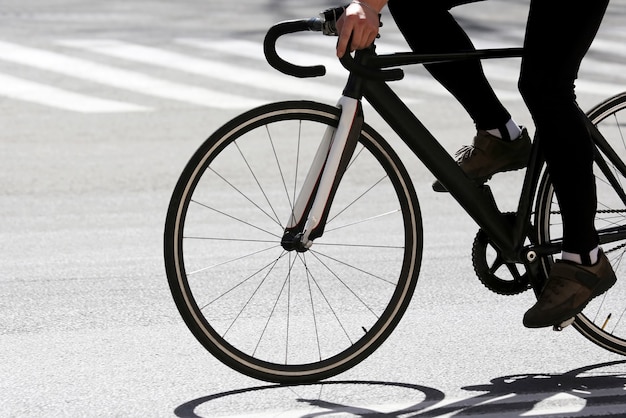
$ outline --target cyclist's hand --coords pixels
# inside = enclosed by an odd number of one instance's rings
[[[341,58],[345,54],[348,47],[348,43],[350,43],[350,52],[356,50],[365,48],[371,45],[375,40],[379,30],[380,22],[376,6],[366,6],[356,2],[350,4],[337,22],[337,27],[339,35],[339,39],[337,45],[337,56]]]

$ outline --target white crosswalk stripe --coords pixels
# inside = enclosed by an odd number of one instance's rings
[[[19,64],[65,75],[147,95],[176,100],[203,106],[224,108],[259,105],[259,101],[219,92],[202,87],[171,82],[133,71],[125,70],[57,53],[0,41],[0,60],[8,61]]]
[[[0,95],[19,100],[55,107],[66,110],[85,113],[106,113],[123,112],[146,111],[150,110],[149,108],[122,102],[102,99],[68,91],[51,86],[6,75],[0,74]]]
[[[176,40],[179,44],[189,45],[198,48],[230,55],[234,57],[242,57],[252,59],[259,61],[265,61],[262,46],[255,42],[243,40],[222,40],[218,42],[206,40],[207,39],[182,38]],[[320,53],[304,52],[301,44],[299,49],[291,47],[280,47],[279,54],[288,60],[301,65],[325,65],[328,75],[339,76],[345,77],[346,71],[332,53],[332,43],[330,48],[327,42],[325,46],[329,56],[324,56]]]
[[[337,99],[337,90],[328,87],[322,83],[309,83],[279,74],[270,72],[269,67],[264,71],[258,70],[221,62],[193,57],[180,53],[168,51],[161,49],[122,42],[114,40],[75,40],[60,42],[62,45],[85,49],[96,53],[118,58],[177,70],[236,84],[253,85],[256,89],[286,92],[291,93],[302,91],[304,96],[306,91],[314,90],[317,97],[328,99]]]
[[[0,40],[0,96],[76,112],[101,113],[148,111],[168,106],[167,102],[172,101],[194,106],[228,109],[247,109],[269,101],[302,98],[334,103],[340,95],[347,73],[334,56],[334,40],[325,36],[293,36],[278,46],[280,55],[300,65],[324,65],[328,71],[325,77],[314,79],[299,79],[281,74],[269,66],[265,60],[261,43],[247,40],[225,39],[178,38],[158,47],[116,39],[58,39],[45,47],[34,47]],[[609,96],[626,89],[626,52],[621,41],[614,39],[597,39],[592,46],[593,53],[584,60],[577,86],[577,92],[599,96]],[[423,101],[431,97],[449,97],[449,93],[420,66],[406,68],[406,78],[394,85],[407,102]],[[489,60],[484,64],[487,77],[493,82],[499,97],[504,100],[521,100],[517,87],[519,72],[519,59]],[[397,36],[379,43],[379,53],[408,50],[406,44]],[[474,42],[481,48],[506,46],[490,39],[478,39]],[[65,82],[51,84],[50,74],[62,75]],[[88,84],[79,91],[73,88],[73,79]],[[27,67],[28,76],[16,72],[15,67]]]

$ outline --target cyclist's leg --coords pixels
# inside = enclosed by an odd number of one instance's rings
[[[495,94],[484,74],[480,60],[464,60],[455,62],[425,65],[429,71],[459,102],[466,110],[474,122],[478,131],[471,144],[475,152],[457,152],[457,161],[467,176],[481,183],[487,181],[494,173],[522,168],[526,165],[530,149],[530,138],[517,124]],[[418,53],[437,53],[474,51],[475,49],[469,37],[450,13],[449,9],[460,4],[478,0],[432,0],[409,2],[389,0],[389,7],[399,28],[412,49]],[[437,179],[433,184],[434,191],[442,192],[447,190]]]
[[[574,84],[581,61],[594,38],[609,0],[586,0],[577,2],[532,0],[524,46],[525,50],[520,77],[520,90],[535,122],[537,133],[542,137],[542,146],[562,212],[564,227],[564,251],[578,253],[587,252],[599,244],[593,223],[596,207],[595,185],[592,170],[592,148],[590,136],[584,121],[584,115],[576,103]]]
[[[623,140],[626,133],[626,93],[622,93],[605,100],[587,113],[590,120],[603,136],[603,140],[598,140],[598,150],[594,164],[594,173],[596,177],[598,209],[595,218],[595,224],[598,231],[602,231],[608,242],[603,244],[603,250],[618,277],[626,276],[626,266],[623,262],[626,252],[625,240],[610,231],[623,230],[626,223],[626,208],[623,193],[626,175],[623,163],[626,152],[626,145]],[[626,292],[626,281],[619,280],[609,292],[591,301],[577,317],[573,325],[583,336],[601,347],[626,356],[626,308],[624,304]],[[562,222],[558,203],[554,195],[550,174],[545,173],[538,188],[533,228],[538,244],[543,245],[562,238]],[[539,272],[542,277],[548,277],[554,262],[553,256],[539,257]]]
[[[548,280],[536,303],[524,316],[524,324],[529,327],[539,327],[557,325],[580,312],[592,298],[604,292],[615,283],[615,275],[607,258],[602,252],[597,253],[598,239],[594,224],[597,201],[595,180],[593,174],[593,153],[591,138],[585,124],[584,115],[577,105],[574,90],[574,84],[580,64],[596,34],[609,0],[583,0],[576,2],[561,0],[531,0],[520,80],[520,89],[532,115],[540,138],[551,178],[561,211],[563,223],[563,249],[569,256],[576,256],[578,263],[558,263],[553,267]]]
[[[451,0],[399,1],[390,0],[388,6],[396,23],[412,50],[418,53],[437,53],[474,51],[475,49],[469,37],[450,13],[449,9],[459,4],[477,1],[478,0]],[[478,129],[487,130],[503,127],[512,117],[497,97],[485,76],[479,59],[450,63],[432,64],[424,66],[460,103],[466,110],[474,121]]]

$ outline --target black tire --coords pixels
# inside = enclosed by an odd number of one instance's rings
[[[372,353],[391,333],[406,310],[415,288],[421,263],[422,245],[421,213],[411,180],[397,155],[378,133],[365,124],[354,154],[335,196],[324,233],[307,252],[285,251],[280,243],[298,188],[305,176],[312,156],[326,127],[337,127],[339,109],[307,100],[269,104],[244,113],[222,127],[203,143],[185,168],[172,195],[165,224],[164,247],[166,271],[172,295],[180,313],[192,333],[205,348],[229,367],[257,379],[282,383],[305,383],[327,378],[353,367]]]
[[[587,113],[591,121],[599,130],[615,153],[611,155],[601,151],[601,160],[606,162],[608,169],[619,185],[610,184],[605,173],[596,162],[594,166],[598,199],[596,226],[599,230],[613,228],[621,230],[623,236],[626,229],[626,204],[616,191],[624,192],[623,188],[626,184],[626,170],[624,164],[626,160],[626,93],[622,93],[606,100]],[[602,244],[602,248],[609,259],[618,278],[618,283],[606,293],[594,299],[576,318],[573,325],[582,335],[600,347],[619,354],[626,355],[626,265],[622,262],[626,249],[626,239],[620,239]],[[562,238],[560,210],[554,194],[549,175],[544,173],[539,188],[536,211],[536,226],[540,244]],[[546,279],[553,261],[552,257],[541,258],[541,273]]]

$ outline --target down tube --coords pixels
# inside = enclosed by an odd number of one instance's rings
[[[501,251],[505,257],[513,260],[518,257],[517,246],[514,241],[512,228],[493,202],[491,195],[473,181],[467,178],[457,164],[436,139],[389,87],[383,82],[372,81],[366,83],[364,96],[374,108],[395,131],[415,154],[445,187],[470,216],[490,237]]]

